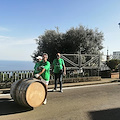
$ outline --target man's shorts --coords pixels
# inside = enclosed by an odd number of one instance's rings
[[[41,79],[41,83],[42,82],[46,85],[50,84],[49,83],[49,81],[45,81],[42,77]]]

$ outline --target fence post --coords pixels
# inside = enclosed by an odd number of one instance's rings
[[[98,59],[98,77],[100,74],[99,75],[100,70],[100,54],[99,52]]]
[[[0,71],[0,83],[2,80],[2,76]]]
[[[3,82],[4,80],[4,71],[3,73]]]

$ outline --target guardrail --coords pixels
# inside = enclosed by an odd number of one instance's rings
[[[33,70],[22,70],[18,71],[0,71],[0,83],[5,82],[13,82],[17,80],[22,79],[31,78],[33,75]]]
[[[5,82],[13,82],[20,79],[25,79],[33,77],[33,70],[18,70],[16,71],[0,71],[0,83]],[[79,77],[84,77],[95,76],[99,76],[97,74],[93,75],[94,74],[91,75],[87,72],[82,72],[82,73],[78,70],[70,71],[72,70],[67,70],[67,72],[66,76],[63,77],[66,78],[71,78],[76,77],[74,78]],[[50,80],[54,79],[54,76],[52,75],[50,75]]]

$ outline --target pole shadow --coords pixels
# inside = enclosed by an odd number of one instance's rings
[[[91,119],[92,120],[120,120],[120,108],[116,108],[114,109],[110,109],[97,111],[93,111],[89,112]]]
[[[7,98],[0,98],[0,116],[5,115],[13,114],[25,112],[33,110],[33,108],[25,107],[20,105],[16,103],[12,100]]]

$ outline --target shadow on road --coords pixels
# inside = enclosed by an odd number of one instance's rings
[[[0,116],[5,115],[14,114],[18,113],[25,112],[32,110],[33,110],[33,108],[29,108],[22,106],[19,105],[13,101],[10,100],[12,99],[4,98],[1,99],[0,97]]]
[[[106,110],[96,111],[89,112],[91,117],[91,120],[120,120],[120,108],[115,108],[117,109],[110,109]]]

